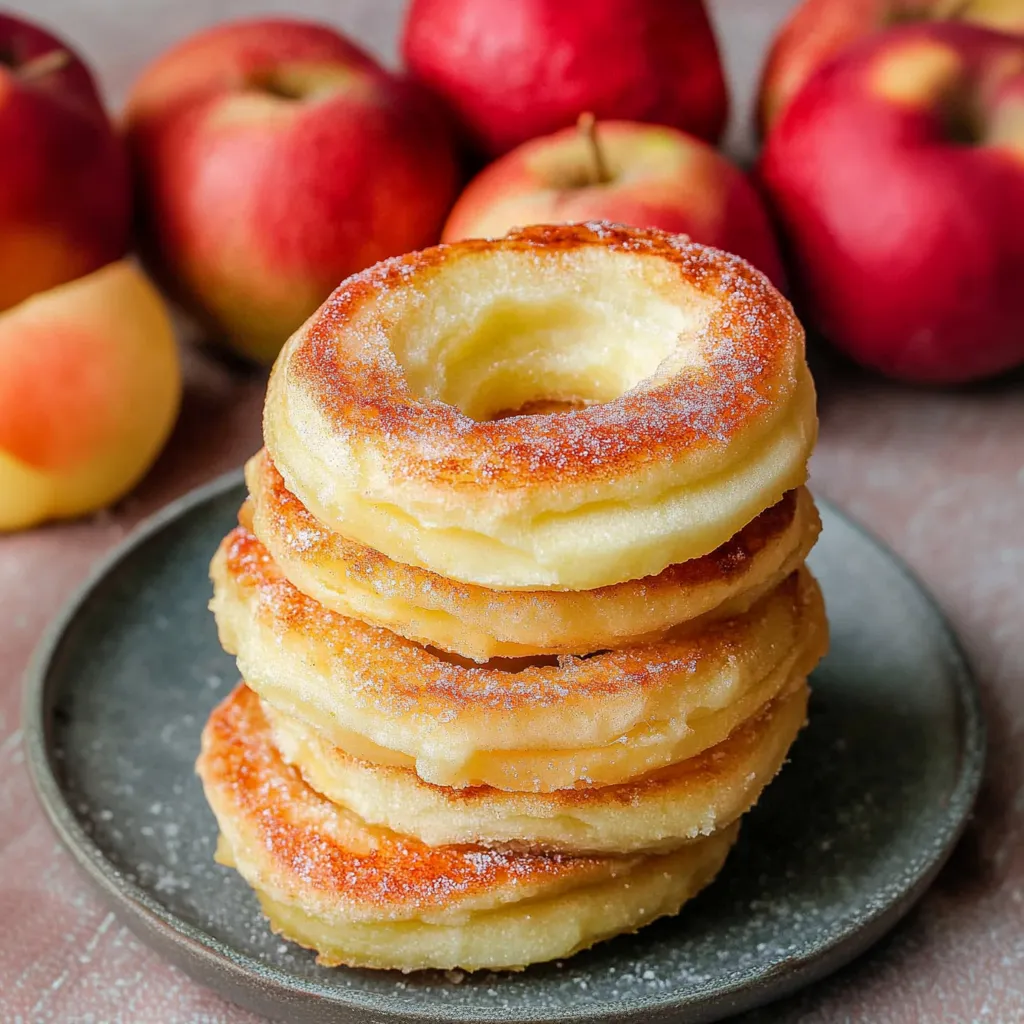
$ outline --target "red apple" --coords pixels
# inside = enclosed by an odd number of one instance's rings
[[[127,248],[130,228],[130,193],[127,164],[123,149],[108,120],[88,69],[63,42],[31,24],[0,14],[0,152],[4,153],[0,176],[0,310],[10,308],[31,295],[82,276],[121,256]]]
[[[710,140],[718,139],[726,120],[728,102],[718,51],[702,0],[590,0],[584,5],[555,0],[518,0],[496,3],[485,0],[411,0],[401,48],[412,72],[447,101],[473,142],[490,155],[499,155],[530,139],[573,125],[580,114],[591,110],[598,118],[640,120],[674,126]]]
[[[1024,0],[805,0],[792,13],[775,38],[762,73],[758,104],[759,128],[765,133],[816,68],[841,52],[845,47],[876,31],[907,22],[955,19],[970,22],[1013,33],[1024,34]]]
[[[871,37],[816,72],[771,131],[759,168],[793,255],[794,287],[802,292],[809,315],[824,334],[860,362],[894,376],[921,382],[960,382],[988,376],[1024,362],[1024,39],[954,23],[909,26]]]
[[[580,125],[524,144],[485,168],[467,187],[452,210],[442,236],[447,242],[461,238],[500,236],[513,227],[552,222],[573,222],[601,219],[687,234],[695,240],[742,255],[781,287],[784,277],[771,226],[757,193],[742,172],[703,141],[672,128],[622,121],[603,122],[589,134],[585,120]]]
[[[383,258],[435,243],[458,184],[451,136],[433,101],[417,87],[386,72],[373,59],[329,27],[289,20],[260,20],[226,24],[188,39],[155,62],[136,84],[128,104],[129,137],[138,172],[144,242],[148,260],[171,293],[241,352],[270,362],[283,342],[345,277]]]

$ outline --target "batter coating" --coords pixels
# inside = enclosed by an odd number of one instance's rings
[[[615,786],[555,791],[548,794],[512,793],[488,787],[453,789],[424,783],[411,769],[380,766],[354,758],[326,743],[314,730],[264,704],[276,745],[286,761],[296,767],[310,786],[334,802],[350,808],[366,822],[412,836],[432,846],[472,843],[532,850],[615,854],[669,850],[731,825],[754,804],[781,766],[806,716],[808,689],[804,686],[778,698],[716,746],[688,760],[671,765],[638,780]]]
[[[236,868],[256,891],[275,931],[318,952],[321,964],[414,970],[423,968],[518,969],[531,963],[566,957],[605,938],[632,931],[661,916],[674,913],[717,874],[735,838],[737,825],[669,854],[626,857],[574,857],[493,850],[473,846],[433,847],[364,824],[357,816],[317,795],[278,754],[256,696],[242,685],[213,712],[205,729],[197,769],[222,834],[217,859]]]
[[[761,274],[738,258],[659,231],[596,224],[535,226],[495,240],[467,240],[386,261],[346,281],[284,347],[271,376],[264,416],[265,442],[290,491],[326,526],[393,559],[461,581],[501,589],[592,589],[647,576],[709,553],[806,479],[806,463],[816,436],[815,393],[804,359],[803,332],[788,303]],[[502,416],[508,411],[549,400],[577,407],[544,415]]]
[[[806,487],[790,492],[711,554],[668,568],[656,576],[587,591],[501,591],[453,581],[430,571],[400,563],[324,527],[287,488],[265,450],[250,459],[245,472],[252,500],[241,518],[268,549],[285,575],[298,588],[330,610],[385,627],[407,637],[480,662],[495,658],[555,654],[584,654],[656,638],[675,626],[711,614],[722,616],[739,612],[801,565],[820,532],[820,518]]]
[[[776,696],[800,685],[825,651],[827,631],[820,591],[805,568],[790,576],[742,616],[709,624],[698,632],[589,656],[473,665],[373,626],[328,611],[287,582],[259,541],[241,526],[226,537],[212,563],[215,614],[223,647],[237,656],[241,676],[273,707],[316,728],[329,743],[370,762],[413,767],[425,781],[448,786],[488,785],[501,789],[530,792],[624,782],[697,754],[719,742]]]

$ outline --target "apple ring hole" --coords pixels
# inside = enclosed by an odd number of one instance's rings
[[[702,360],[696,338],[709,316],[708,302],[671,267],[652,272],[649,260],[641,270],[639,259],[611,260],[600,250],[582,250],[576,257],[586,273],[552,275],[543,261],[497,256],[447,265],[434,279],[428,293],[419,293],[414,301],[400,304],[389,324],[388,340],[411,392],[419,399],[453,406],[475,421],[489,421],[514,415],[553,416],[612,401],[646,381]]]

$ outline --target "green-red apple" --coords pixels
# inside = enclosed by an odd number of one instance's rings
[[[705,142],[672,128],[634,122],[600,122],[593,137],[575,127],[524,144],[485,168],[468,186],[455,205],[444,228],[443,239],[500,236],[513,227],[548,222],[569,222],[599,219],[684,233],[696,241],[739,254],[764,272],[778,287],[783,285],[783,270],[769,221],[758,194],[743,173]]]
[[[870,37],[815,73],[772,128],[759,169],[792,254],[793,290],[823,334],[863,364],[911,381],[946,383],[977,379],[1024,363],[1024,39],[971,26],[946,22],[908,26]]]
[[[763,71],[758,100],[758,120],[762,133],[767,131],[815,69],[866,35],[907,22],[942,20],[964,21],[1011,33],[1024,34],[1024,0],[805,0],[792,13],[774,40]]]
[[[345,277],[383,258],[435,243],[458,184],[451,134],[435,105],[419,88],[386,72],[369,56],[329,27],[281,19],[228,23],[190,38],[158,59],[136,83],[128,104],[129,137],[138,173],[144,247],[151,266],[169,291],[213,330],[245,354],[268,363],[286,339]]]
[[[122,259],[93,273],[35,295],[0,315],[0,531],[23,528],[48,519],[82,514],[105,506],[127,492],[155,460],[176,419],[181,387],[177,349],[169,315],[157,290],[131,261]]]

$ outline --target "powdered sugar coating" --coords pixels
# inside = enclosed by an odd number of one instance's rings
[[[466,709],[496,711],[563,705],[567,699],[582,701],[655,688],[695,674],[703,663],[746,654],[755,613],[708,625],[701,632],[582,657],[568,655],[473,665],[418,644],[389,631],[331,612],[300,592],[281,574],[264,546],[242,526],[226,537],[217,559],[223,559],[226,581],[253,601],[253,614],[283,638],[293,633],[345,666],[346,692],[391,715],[412,711],[444,721]],[[792,629],[818,600],[815,588],[796,572],[777,588],[770,600],[792,606]]]
[[[327,898],[334,907],[401,917],[432,908],[450,909],[462,900],[514,886],[544,887],[545,883],[563,884],[571,880],[578,884],[628,868],[631,860],[516,852],[478,847],[428,847],[414,839],[369,828],[313,791],[295,770],[280,758],[256,695],[241,683],[213,712],[204,731],[203,750],[197,766],[213,810],[247,832],[263,850],[271,872],[292,885],[307,901]]]
[[[660,232],[594,222],[582,225],[548,225],[529,228],[496,240],[465,240],[386,260],[344,281],[307,326],[282,367],[288,385],[311,397],[334,430],[358,435],[380,450],[394,479],[443,480],[448,487],[467,490],[541,488],[555,481],[608,479],[630,475],[645,466],[704,449],[726,447],[737,432],[784,404],[796,387],[803,356],[803,332],[788,303],[761,274],[738,257]],[[593,245],[612,252],[669,262],[692,289],[711,302],[711,313],[694,341],[702,359],[686,373],[651,377],[612,401],[542,416],[515,416],[480,423],[448,404],[420,399],[411,391],[388,340],[393,320],[372,306],[385,293],[400,306],[400,290],[425,287],[449,262],[501,249],[550,263],[556,274],[560,254]],[[360,329],[352,328],[359,313]]]
[[[797,566],[818,536],[819,520],[807,490],[790,492],[709,555],[667,567],[658,575],[584,591],[494,589],[461,582],[423,568],[402,563],[324,526],[288,489],[266,450],[252,457],[245,470],[251,496],[239,520],[265,544],[284,573],[297,588],[332,610],[393,630],[406,637],[481,662],[492,658],[564,653],[585,654],[654,638],[684,622],[729,614],[729,606],[746,603]]]
[[[559,591],[504,591],[461,583],[426,569],[396,562],[378,551],[330,530],[316,519],[288,489],[265,450],[256,456],[249,477],[258,488],[252,499],[265,505],[274,543],[292,557],[329,558],[345,562],[346,570],[362,583],[394,591],[407,586],[425,592],[445,592],[451,601],[490,600],[493,614],[509,614],[509,600],[518,602],[537,601],[550,605],[559,599]],[[748,572],[752,561],[790,526],[796,513],[797,492],[792,491],[744,527],[737,535],[706,556],[668,567],[659,575],[587,591],[587,596],[597,602],[612,591],[628,593],[640,602],[652,592],[671,587],[693,587],[715,580],[734,580]],[[400,588],[395,585],[396,574],[409,580]]]

